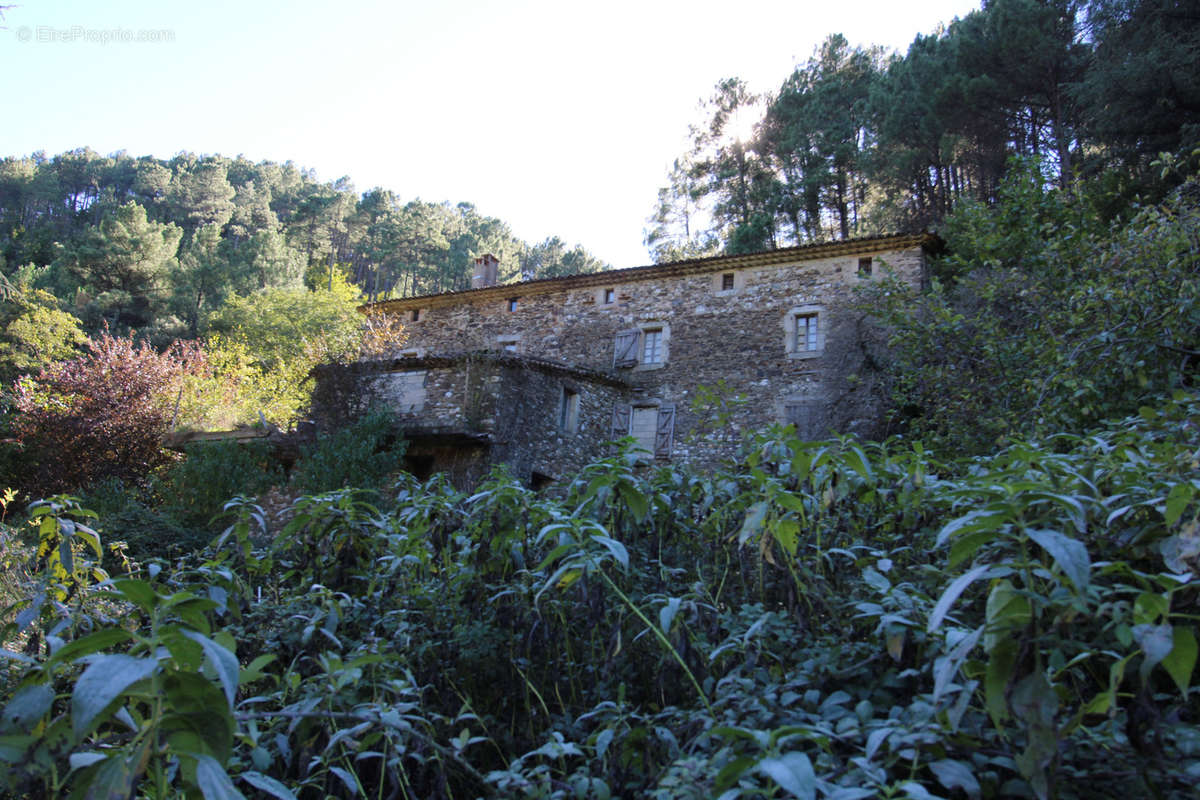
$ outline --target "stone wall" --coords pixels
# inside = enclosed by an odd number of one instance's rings
[[[500,352],[451,354],[354,366],[366,391],[397,414],[398,423],[410,443],[406,459],[408,468],[418,475],[435,471],[446,472],[454,484],[469,488],[483,478],[492,464],[506,463],[514,476],[527,483],[546,483],[574,473],[594,458],[611,434],[612,409],[617,403],[629,400],[630,385],[618,377],[574,368],[516,354]],[[563,413],[564,393],[573,395],[566,420]]]
[[[384,303],[381,307],[404,315],[412,353],[431,354],[454,351],[507,351],[621,376],[629,384],[628,399],[676,405],[673,457],[704,465],[729,455],[744,432],[791,419],[809,425],[808,436],[825,435],[824,421],[832,418],[828,393],[828,353],[846,345],[836,341],[838,315],[854,287],[890,271],[911,284],[923,280],[924,256],[916,236],[891,249],[870,250],[861,245],[824,257],[782,261],[751,257],[708,260],[698,269],[642,268]],[[530,375],[496,374],[499,407],[527,407],[526,419],[554,421],[546,399],[556,394]],[[664,363],[614,368],[614,341],[622,331],[662,330]],[[714,387],[720,382],[745,399],[717,429],[700,428],[702,417],[689,406],[700,386]],[[587,400],[583,443],[611,438],[611,412]],[[510,438],[503,460],[516,464],[550,459],[549,449],[536,456],[539,445]],[[430,372],[428,418],[457,419],[461,412],[439,406],[432,399],[442,381]],[[797,346],[796,325],[815,325],[820,335]],[[599,392],[596,401],[619,400]],[[867,264],[870,274],[859,272]]]

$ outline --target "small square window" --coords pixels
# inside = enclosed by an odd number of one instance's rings
[[[868,256],[858,258],[858,275],[862,277],[869,277],[872,275],[873,267],[873,258]]]
[[[517,311],[519,302],[519,298],[515,297],[507,299],[507,309],[509,312],[513,312]]]
[[[734,289],[735,285],[735,275],[731,272],[723,273],[721,277],[721,291],[729,291]]]
[[[410,322],[418,322],[420,319],[420,309],[412,309],[410,312]]]
[[[795,352],[816,352],[819,348],[819,313],[802,313],[795,316]]]
[[[609,288],[604,290],[603,295],[603,303],[607,305],[615,302],[615,289]]]
[[[663,362],[663,330],[660,328],[651,328],[643,330],[643,350],[641,362],[645,364],[658,364]]]

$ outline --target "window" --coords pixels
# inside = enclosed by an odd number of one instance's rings
[[[496,337],[497,347],[504,352],[515,353],[520,352],[520,335],[500,335]]]
[[[637,442],[637,449],[655,458],[669,458],[672,452],[675,417],[675,406],[671,404],[655,404],[645,403],[640,405],[618,404],[614,407],[612,430],[612,436],[615,440],[631,435]]]
[[[710,278],[710,288],[713,293],[720,296],[735,294],[745,287],[746,271],[727,271],[712,274]]]
[[[781,403],[781,421],[785,424],[795,426],[796,435],[802,439],[809,440],[825,435],[826,431],[825,410],[820,402],[810,397],[787,397]]]
[[[512,297],[507,299],[507,309],[509,312],[513,312],[517,311],[519,303],[519,297]]]
[[[615,301],[615,288],[608,288],[603,290],[602,302],[606,305],[613,304]]]
[[[828,319],[822,307],[813,305],[791,308],[783,317],[785,351],[790,359],[806,359],[820,356],[824,349]]]
[[[426,390],[425,385],[426,371],[412,371],[392,372],[376,378],[374,387],[380,397],[384,399],[393,410],[399,413],[413,413],[423,411],[426,400]]]
[[[800,352],[813,352],[818,350],[819,334],[819,315],[813,311],[812,313],[796,314],[795,331],[795,351]]]
[[[647,323],[640,327],[619,331],[614,338],[614,368],[659,369],[668,362],[670,333],[669,326],[664,323]]]
[[[869,277],[872,275],[873,267],[873,260],[871,256],[867,256],[858,258],[858,275],[861,277]]]
[[[410,312],[410,322],[416,322],[420,321],[420,315],[421,317],[420,309],[412,309]]]
[[[642,333],[643,345],[642,352],[641,363],[646,364],[659,364],[663,362],[664,349],[663,344],[663,332],[661,328],[646,329]]]
[[[563,387],[560,402],[559,429],[567,433],[576,433],[578,422],[579,396],[576,391],[568,387]]]

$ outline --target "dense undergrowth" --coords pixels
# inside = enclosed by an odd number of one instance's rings
[[[436,478],[422,485],[409,478],[374,496],[347,490],[298,498],[280,530],[248,499],[228,503],[225,531],[202,554],[178,561],[126,564],[113,579],[95,569],[102,550],[88,513],[63,496],[33,508],[39,548],[33,590],[5,615],[5,697],[0,726],[0,774],[7,796],[150,797],[725,797],[1190,797],[1200,776],[1200,698],[1191,684],[1197,653],[1200,522],[1197,515],[1200,399],[1183,394],[1089,433],[1013,443],[993,457],[939,464],[915,442],[800,441],[778,427],[751,441],[738,465],[711,475],[635,468],[624,453],[596,462],[551,496],[534,493],[499,473],[468,497]]]

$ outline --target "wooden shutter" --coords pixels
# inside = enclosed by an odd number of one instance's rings
[[[654,454],[655,458],[669,458],[672,450],[675,418],[675,405],[661,405],[658,411],[656,434],[655,439]]]
[[[629,404],[618,403],[614,405],[611,434],[611,438],[615,440],[628,436],[630,432],[630,428],[632,409]]]
[[[614,344],[614,355],[613,368],[633,367],[638,363],[637,356],[637,350],[640,334],[640,329],[622,330],[616,334]]]

